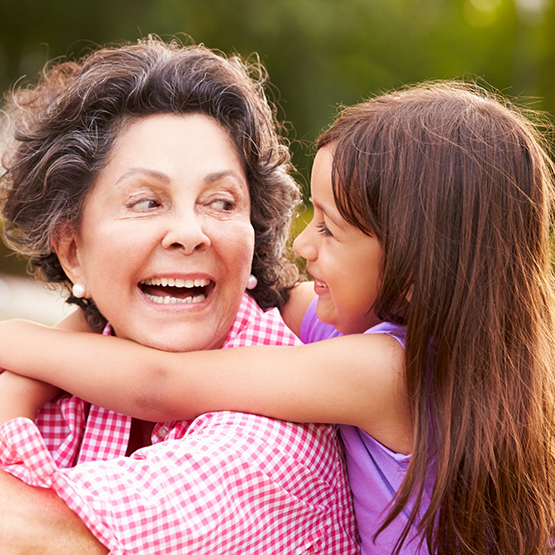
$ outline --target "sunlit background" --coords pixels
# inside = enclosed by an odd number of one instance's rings
[[[79,56],[100,44],[134,40],[154,33],[166,39],[176,35],[184,42],[201,43],[229,54],[235,52],[245,57],[258,53],[270,73],[272,97],[279,107],[280,117],[288,122],[289,136],[299,179],[306,190],[313,152],[311,143],[329,123],[341,105],[354,103],[370,95],[422,80],[451,78],[480,79],[525,105],[555,114],[555,13],[552,0],[94,0],[0,0],[0,88],[5,92],[17,82],[32,83],[47,59]],[[58,295],[19,277],[25,274],[25,263],[3,249],[0,253],[0,320],[18,315],[52,324],[65,312]]]

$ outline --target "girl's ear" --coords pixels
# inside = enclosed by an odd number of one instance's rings
[[[71,230],[67,230],[56,235],[53,241],[54,248],[64,272],[73,284],[81,284],[86,289],[86,279],[85,272],[80,260],[78,246],[78,238],[76,232]],[[85,297],[91,297],[86,292]]]

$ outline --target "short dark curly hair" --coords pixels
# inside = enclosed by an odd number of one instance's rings
[[[78,226],[86,198],[108,158],[115,140],[123,128],[133,120],[155,114],[203,114],[213,118],[228,131],[237,148],[245,168],[251,197],[251,221],[255,231],[255,244],[252,272],[258,279],[258,286],[251,293],[262,308],[281,307],[288,299],[290,290],[298,278],[298,272],[289,255],[288,241],[291,218],[300,201],[299,188],[290,174],[292,169],[289,151],[281,135],[274,105],[268,100],[264,90],[268,75],[258,60],[247,62],[236,55],[228,57],[202,46],[184,45],[177,41],[165,42],[157,37],[150,36],[135,43],[101,48],[76,61],[66,61],[45,69],[37,86],[29,88],[21,87],[9,93],[4,111],[13,130],[11,146],[3,156],[4,175],[0,178],[4,235],[8,246],[29,257],[37,277],[51,283],[62,283],[69,291],[71,284],[61,266],[53,246],[53,240],[61,230]],[[93,302],[78,300],[70,294],[67,302],[80,304],[86,311],[89,322],[97,328],[105,322]]]

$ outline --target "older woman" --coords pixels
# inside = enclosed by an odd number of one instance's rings
[[[202,47],[183,47],[150,38],[135,45],[97,51],[79,63],[63,63],[48,71],[37,88],[17,91],[9,107],[14,127],[15,148],[4,163],[4,230],[12,247],[29,256],[43,278],[68,287],[69,301],[81,305],[91,327],[164,350],[220,349],[250,344],[295,344],[296,338],[285,328],[276,310],[260,310],[283,305],[296,276],[284,253],[289,220],[299,195],[289,173],[289,154],[277,138],[275,119],[260,86],[237,57],[228,60]],[[239,413],[224,412],[204,415],[191,422],[146,423],[89,404],[65,394],[40,411],[35,422],[17,417],[0,427],[0,552],[82,553],[357,553],[347,482],[333,428],[320,425],[297,425]],[[5,375],[0,376],[0,401],[12,393]]]

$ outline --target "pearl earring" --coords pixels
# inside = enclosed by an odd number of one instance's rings
[[[72,290],[73,296],[77,298],[82,298],[86,295],[86,290],[85,286],[79,283],[77,283],[73,285]]]
[[[246,288],[249,290],[255,289],[258,283],[256,276],[255,276],[251,274],[249,277],[248,281],[247,286]]]

